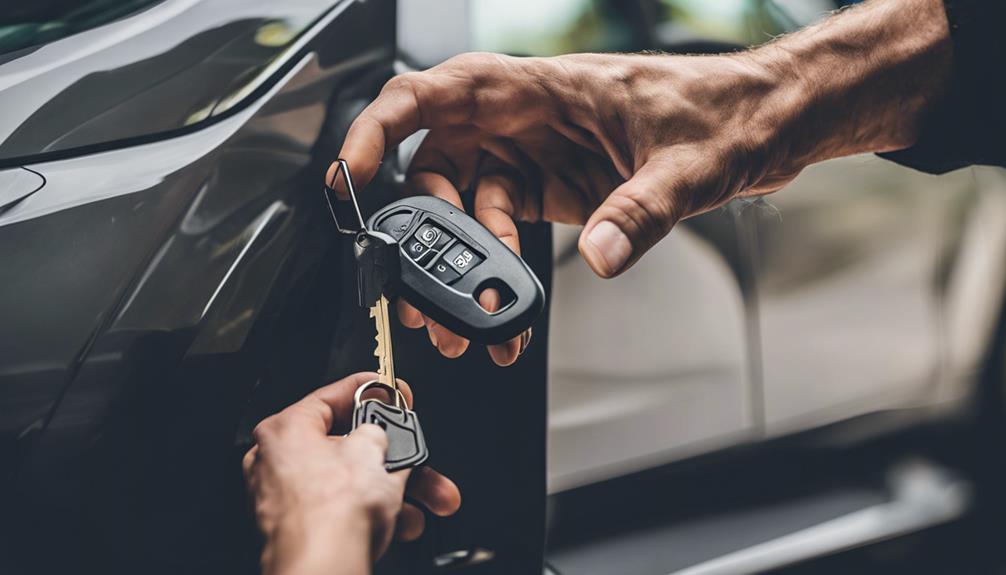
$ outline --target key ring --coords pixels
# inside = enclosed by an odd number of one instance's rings
[[[347,161],[342,158],[337,159],[338,166],[329,184],[325,186],[324,193],[327,205],[334,221],[337,229],[340,233],[351,235],[356,235],[365,230],[366,226],[362,217],[362,213],[355,193],[355,189],[349,169]],[[359,225],[357,229],[344,228],[340,223],[334,206],[340,201],[334,188],[340,172],[344,173],[343,174],[346,185]]]
[[[394,406],[404,409],[408,409],[408,405],[403,394],[400,389],[376,380],[372,380],[358,387],[354,395],[354,405],[358,405],[363,401],[362,396],[365,391],[374,387],[381,387],[388,391],[395,399]]]

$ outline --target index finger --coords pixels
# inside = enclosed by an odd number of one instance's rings
[[[335,423],[345,424],[351,416],[354,408],[354,395],[357,389],[368,382],[378,380],[378,374],[373,372],[359,372],[313,391],[302,399],[283,410],[279,415],[292,422],[315,426],[327,435]],[[398,385],[408,405],[411,406],[413,398],[411,390],[405,382],[399,379]]]
[[[350,127],[338,157],[348,162],[358,186],[362,189],[374,176],[386,151],[398,145],[406,138],[421,129],[450,125],[465,120],[463,111],[474,96],[469,88],[470,81],[460,75],[448,75],[429,72],[411,72],[397,76],[388,81],[376,99],[362,111]],[[336,173],[337,163],[333,163],[328,170],[325,182],[331,182]]]

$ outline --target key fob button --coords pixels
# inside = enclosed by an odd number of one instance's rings
[[[444,258],[440,258],[429,270],[435,278],[448,285],[462,276],[455,269],[448,264]]]
[[[404,245],[403,248],[409,256],[412,259],[420,263],[427,261],[427,258],[434,252],[430,249],[431,248],[414,237],[408,240]]]
[[[390,235],[397,240],[401,240],[409,228],[413,218],[414,214],[411,210],[409,211],[397,211],[383,218],[378,222],[376,227],[378,231],[381,231]]]
[[[467,246],[459,242],[446,251],[443,258],[458,274],[463,275],[482,261],[482,258]]]
[[[431,248],[437,243],[443,234],[443,231],[439,228],[431,224],[422,224],[416,234],[416,238],[422,243]]]
[[[453,240],[453,236],[443,230],[434,224],[427,223],[420,226],[415,235],[415,238],[428,247],[436,251],[440,251],[449,243]]]

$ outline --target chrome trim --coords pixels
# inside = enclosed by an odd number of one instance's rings
[[[851,513],[841,517],[671,573],[670,575],[741,575],[759,573],[817,558],[918,531],[959,518],[966,510],[971,499],[970,485],[947,470],[925,461],[913,461],[898,466],[891,471],[889,480],[892,497],[890,501]]]

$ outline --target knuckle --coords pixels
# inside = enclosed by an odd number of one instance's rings
[[[274,415],[265,419],[255,426],[252,433],[254,440],[258,443],[267,442],[278,433],[281,424],[278,417]]]
[[[391,92],[408,92],[415,93],[417,86],[420,82],[423,72],[407,72],[393,77],[386,84],[385,89]]]
[[[450,69],[460,69],[468,72],[482,69],[496,61],[496,55],[488,52],[469,52],[454,56],[446,61],[444,67]]]
[[[649,238],[660,238],[670,230],[672,223],[671,211],[668,206],[668,202],[663,194],[659,194],[637,188],[633,188],[613,199],[614,207],[623,214],[629,224],[635,227],[640,233]]]

